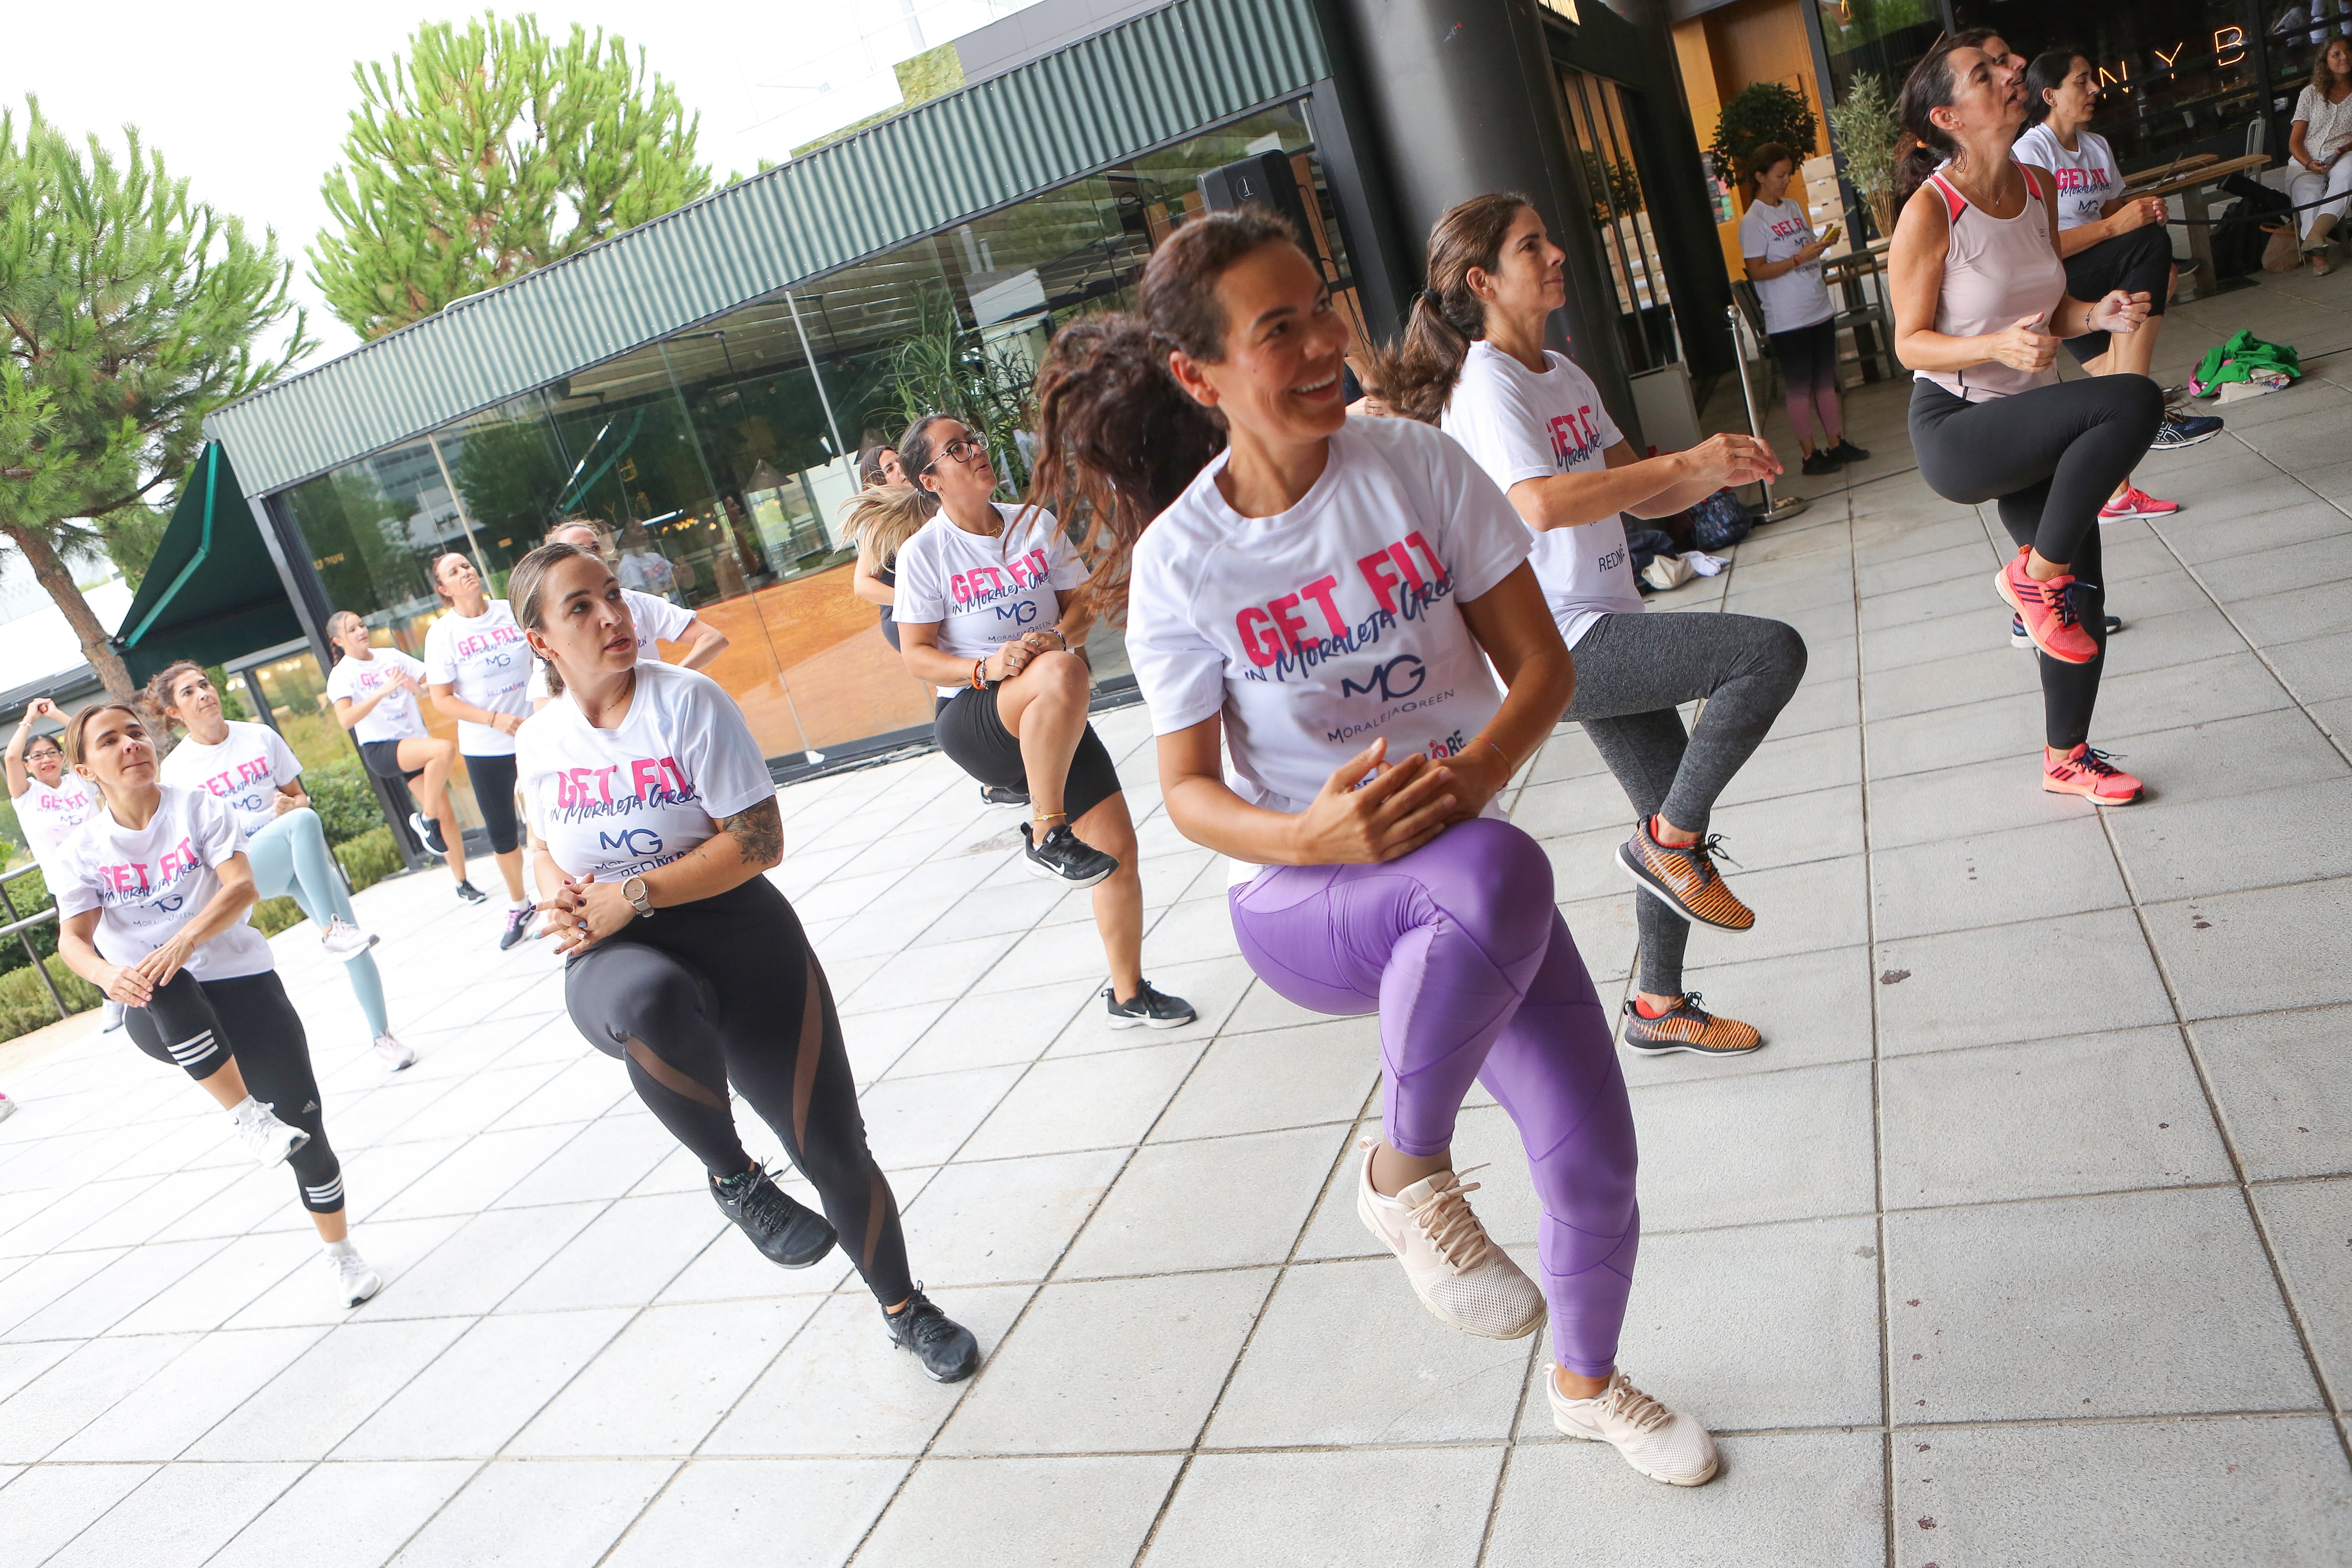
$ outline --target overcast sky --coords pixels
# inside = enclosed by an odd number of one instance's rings
[[[319,192],[359,99],[352,70],[355,60],[390,61],[419,24],[477,16],[478,11],[402,3],[352,7],[236,0],[204,8],[128,0],[94,6],[52,0],[13,0],[0,58],[0,103],[22,114],[26,93],[37,94],[47,118],[74,133],[95,132],[119,149],[122,124],[133,123],[201,201],[277,233],[282,252],[296,259],[295,289],[323,347],[304,363],[314,364],[356,342],[309,286],[307,250],[328,215]],[[654,5],[557,0],[547,5],[501,6],[502,16],[535,12],[544,31],[561,38],[574,22],[622,37],[677,88],[688,111],[700,113],[698,153],[719,179],[782,159],[791,147],[899,100],[892,64],[1025,5],[1026,0],[683,0]]]

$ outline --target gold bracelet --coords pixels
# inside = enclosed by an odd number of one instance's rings
[[[1496,751],[1506,765],[1507,777],[1516,770],[1507,754],[1495,742],[1488,739],[1483,742]]]

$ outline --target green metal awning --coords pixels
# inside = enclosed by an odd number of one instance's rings
[[[302,637],[304,633],[225,452],[217,442],[208,443],[193,465],[159,548],[112,643],[140,683],[165,666],[183,658],[209,667],[258,648]]]

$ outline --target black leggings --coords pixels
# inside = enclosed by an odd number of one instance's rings
[[[2095,302],[2115,289],[2149,293],[2151,317],[2165,313],[2174,263],[2168,229],[2160,226],[2144,227],[2101,242],[2064,259],[2070,298]],[[2095,331],[2066,341],[2066,348],[2082,363],[2106,353],[2111,334]]]
[[[1675,826],[1705,835],[1716,799],[1763,739],[1801,681],[1808,662],[1806,645],[1796,630],[1779,621],[1730,614],[1604,614],[1580,637],[1572,652],[1577,686],[1564,718],[1580,722],[1642,818],[1660,814]],[[1654,994],[1680,994],[1688,922],[1658,898],[1635,898],[1640,940],[1639,990]],[[1694,731],[1686,735],[1677,704],[1704,699]]]
[[[2045,744],[2063,752],[2087,741],[2107,640],[2098,527],[2098,510],[2146,454],[2162,416],[2164,397],[2153,380],[2127,374],[2063,383],[1980,403],[1967,403],[1923,378],[1916,380],[1910,409],[1910,433],[1922,477],[1943,498],[1972,506],[1993,500],[2011,541],[2067,566],[2075,579],[2074,610],[2101,650],[2090,662],[2075,666],[2038,654],[2045,703]]]
[[[146,1007],[125,1009],[125,1029],[138,1049],[160,1061],[184,1068],[194,1081],[206,1080],[234,1058],[251,1097],[269,1106],[278,1119],[309,1134],[309,1142],[289,1157],[305,1208],[322,1215],[341,1212],[345,1202],[340,1165],[325,1134],[320,1098],[301,1022],[275,972],[201,982],[184,970],[155,993]]]
[[[470,784],[494,854],[507,854],[520,847],[520,836],[515,801],[518,765],[517,757],[510,753],[503,755],[465,755],[465,762]]]
[[[636,921],[566,966],[566,1003],[572,1022],[595,1047],[623,1061],[640,1099],[715,1177],[740,1173],[752,1163],[737,1133],[728,1098],[730,1084],[781,1138],[790,1159],[816,1188],[827,1218],[880,1303],[894,1307],[913,1290],[898,1207],[887,1182],[870,1154],[833,997],[794,910],[771,882],[756,876],[736,889]]]

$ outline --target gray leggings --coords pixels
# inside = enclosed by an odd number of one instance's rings
[[[1807,666],[1807,649],[1800,635],[1783,622],[1717,613],[1606,614],[1586,630],[1572,649],[1577,688],[1564,718],[1580,722],[1642,818],[1660,814],[1675,826],[1705,835],[1715,801],[1759,743],[1795,691]],[[1656,897],[1636,896],[1641,992],[1679,994],[1688,922]],[[1677,706],[1695,700],[1705,700],[1694,730],[1686,733]]]

